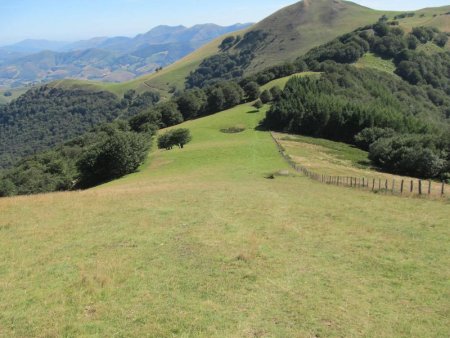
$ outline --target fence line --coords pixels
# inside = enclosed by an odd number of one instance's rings
[[[292,168],[296,171],[303,174],[311,179],[315,180],[322,183],[339,186],[346,187],[363,189],[374,192],[382,192],[386,193],[411,196],[415,195],[424,196],[436,196],[436,194],[432,194],[432,181],[430,180],[426,181],[418,180],[417,193],[414,192],[414,180],[410,180],[409,187],[408,186],[408,180],[404,179],[398,182],[396,179],[388,179],[374,178],[370,179],[365,177],[361,178],[346,176],[330,176],[317,173],[295,163],[287,153],[284,148],[276,138],[272,132],[269,132],[271,136],[278,148],[281,155]],[[442,197],[446,196],[446,185],[443,181],[442,183],[434,183],[439,185],[439,191],[438,196]]]

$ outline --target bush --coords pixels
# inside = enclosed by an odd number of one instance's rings
[[[155,135],[161,120],[161,113],[153,109],[148,110],[143,112],[135,116],[129,120],[129,124],[132,131],[140,133],[147,133],[151,136]]]
[[[256,108],[259,109],[263,107],[263,104],[261,100],[259,99],[252,105]]]
[[[7,197],[16,195],[16,193],[17,193],[15,184],[13,183],[11,179],[7,178],[0,178],[0,197]]]
[[[369,150],[370,145],[377,141],[378,139],[382,138],[386,138],[394,136],[395,132],[392,128],[380,128],[374,127],[372,128],[367,128],[363,130],[355,136],[355,143],[361,148],[365,150]]]
[[[185,120],[199,116],[202,114],[206,106],[207,99],[206,95],[204,91],[200,89],[195,89],[193,90],[188,90],[182,93],[176,100],[179,109]]]
[[[184,121],[182,115],[178,109],[177,103],[170,101],[159,104],[156,109],[160,113],[161,117],[161,127],[167,127],[182,123]]]
[[[447,45],[448,39],[449,39],[447,34],[445,33],[438,33],[434,39],[434,43],[440,47],[445,47],[446,43]]]
[[[369,158],[375,163],[392,172],[398,174],[406,175],[425,178],[430,178],[437,177],[445,171],[446,167],[446,161],[441,152],[432,144],[435,142],[430,136],[418,135],[399,135],[389,138],[381,138],[370,146]]]
[[[271,102],[273,100],[271,92],[269,90],[265,90],[261,93],[260,98],[261,102],[266,104],[267,103]]]
[[[283,91],[282,90],[279,86],[275,86],[270,89],[270,93],[272,97],[273,101],[278,101],[282,96]]]
[[[149,143],[143,135],[130,132],[126,132],[115,130],[103,141],[96,144],[88,149],[77,163],[77,167],[80,177],[79,186],[84,187],[88,187],[112,180],[134,172],[145,159],[149,145]]]
[[[251,81],[246,84],[243,89],[244,89],[248,101],[253,101],[259,98],[260,94],[261,94],[259,85],[255,82]]]

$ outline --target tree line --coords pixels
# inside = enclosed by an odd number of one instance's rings
[[[426,178],[438,177],[444,179],[450,178],[450,125],[430,99],[425,89],[411,85],[388,74],[368,69],[359,69],[353,66],[328,63],[323,66],[323,72],[320,78],[294,77],[288,82],[281,96],[273,102],[271,109],[267,112],[263,125],[269,129],[320,137],[354,144],[369,151],[369,156],[373,163],[383,169],[394,173]]]
[[[0,173],[0,197],[31,194],[87,188],[113,180],[136,171],[145,159],[151,146],[152,141],[162,121],[153,121],[157,124],[152,125],[145,121],[133,119],[116,121],[99,125],[81,136],[47,151],[22,159],[13,167]],[[166,138],[168,134],[172,143],[181,147],[190,141],[191,136],[188,129],[177,129],[159,137]]]

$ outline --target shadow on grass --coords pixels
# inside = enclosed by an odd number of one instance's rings
[[[264,131],[266,132],[270,130],[262,124],[262,123],[258,124],[254,129],[257,131]]]
[[[259,113],[259,110],[250,110],[252,111],[248,111],[247,114],[252,114]]]

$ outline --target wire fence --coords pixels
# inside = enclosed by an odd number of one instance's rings
[[[270,132],[271,136],[278,148],[281,155],[294,170],[312,179],[322,183],[345,187],[361,189],[381,193],[409,196],[416,196],[439,197],[441,198],[446,197],[447,186],[444,182],[440,183],[429,180],[396,179],[378,178],[343,176],[331,176],[322,174],[312,171],[307,168],[296,163],[292,159],[287,153],[284,148],[276,138],[272,132]]]

